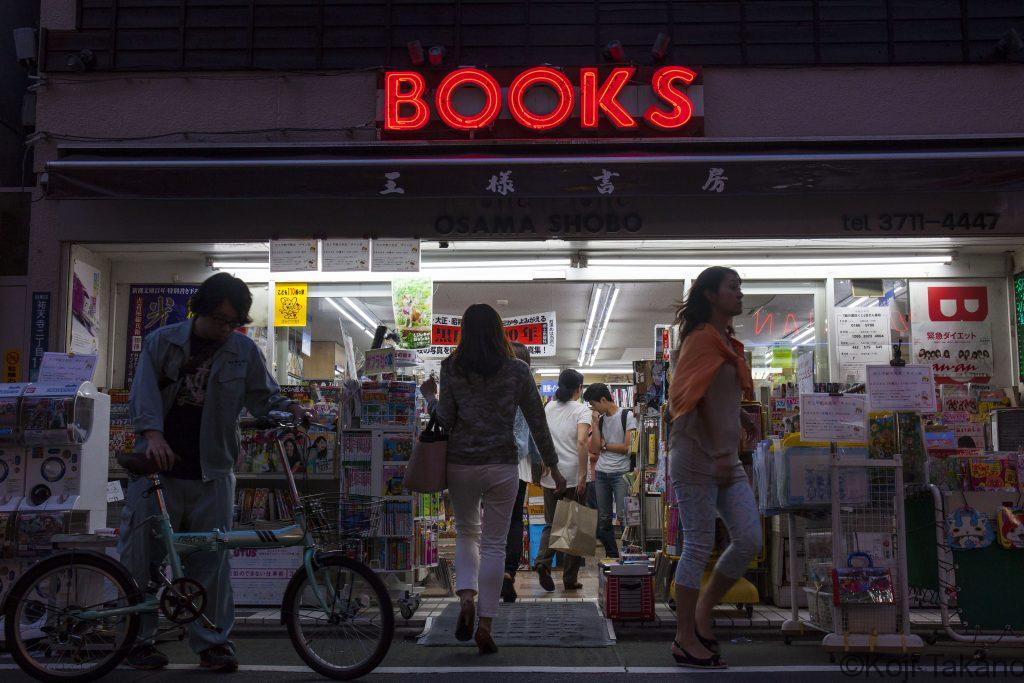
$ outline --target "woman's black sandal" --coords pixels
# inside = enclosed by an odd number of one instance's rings
[[[455,632],[455,638],[460,641],[467,641],[473,638],[473,631],[475,624],[475,603],[463,604],[459,615]]]
[[[696,669],[724,669],[728,666],[721,661],[718,655],[713,655],[712,657],[704,659],[697,658],[692,656],[676,642],[674,640],[673,645],[684,654],[680,655],[672,651],[672,655],[678,666]]]
[[[696,631],[695,634],[702,645],[712,653],[712,654],[717,656],[721,654],[720,642],[714,638],[709,639],[702,636]]]

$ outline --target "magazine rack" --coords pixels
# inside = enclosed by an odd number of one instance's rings
[[[411,618],[421,602],[419,584],[438,563],[437,527],[441,512],[440,494],[410,494],[404,487],[403,480],[418,432],[416,404],[416,385],[410,382],[388,381],[365,381],[360,387],[358,425],[341,430],[340,491],[343,496],[376,496],[386,498],[385,509],[380,526],[372,536],[361,541],[364,561],[378,573],[388,586],[403,618]]]

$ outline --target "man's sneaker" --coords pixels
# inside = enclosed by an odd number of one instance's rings
[[[539,582],[542,588],[547,592],[552,592],[556,589],[551,574],[550,567],[544,564],[540,564],[537,568],[537,572],[539,576]]]
[[[169,662],[168,657],[160,651],[153,645],[141,644],[132,649],[126,659],[126,663],[133,668],[140,670],[155,670],[163,668],[167,666]]]
[[[226,645],[218,645],[203,651],[200,655],[201,659],[200,663],[202,668],[206,668],[215,672],[226,673],[235,672],[238,668],[238,661],[232,649]]]

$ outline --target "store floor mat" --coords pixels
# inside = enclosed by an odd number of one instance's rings
[[[501,605],[492,625],[493,638],[499,647],[511,646],[542,647],[591,648],[611,646],[614,642],[610,624],[600,612],[596,602],[573,601],[569,602],[519,602],[508,605]],[[440,615],[429,619],[419,644],[426,646],[476,646],[473,640],[462,642],[455,639],[454,634],[461,606],[455,602],[446,606]]]

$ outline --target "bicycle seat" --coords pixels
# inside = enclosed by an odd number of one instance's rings
[[[130,473],[137,476],[147,476],[160,472],[159,466],[155,459],[148,458],[146,454],[138,453],[118,453],[116,457],[118,463]]]

